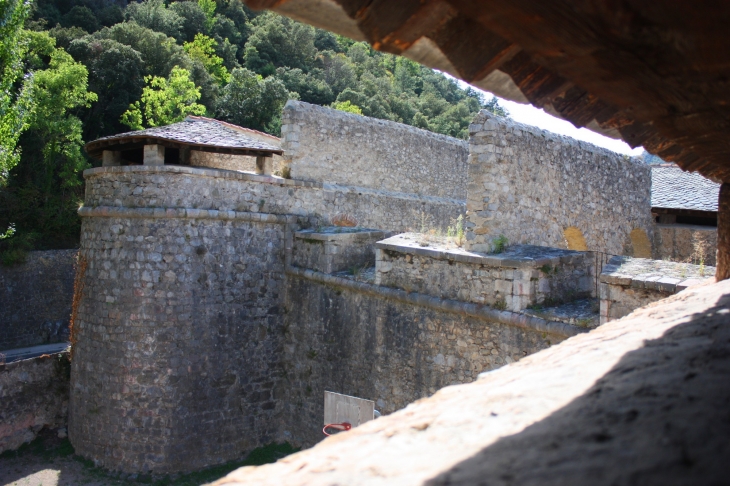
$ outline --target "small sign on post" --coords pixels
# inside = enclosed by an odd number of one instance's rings
[[[324,425],[348,423],[353,427],[374,419],[375,410],[373,401],[331,392],[325,390],[324,397]]]

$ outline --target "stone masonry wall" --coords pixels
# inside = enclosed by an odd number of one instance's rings
[[[0,351],[10,349],[64,341],[68,340],[68,328],[72,301],[75,263],[77,250],[30,251],[25,263],[8,267],[0,266],[0,334]]]
[[[652,225],[650,200],[651,175],[649,166],[635,162],[628,158],[604,149],[502,118],[482,110],[470,126],[469,178],[467,208],[467,247],[474,251],[489,251],[493,239],[502,234],[512,243],[566,248],[564,230],[575,226],[584,236],[588,250],[619,254],[631,253],[630,232],[636,228],[645,231],[651,242]]]
[[[69,371],[68,352],[54,355],[18,361],[7,364],[0,362],[0,452],[16,449],[25,443],[31,442],[43,427],[51,428],[64,427],[67,420],[69,396]]]
[[[466,196],[468,144],[464,141],[394,122],[367,117],[291,100],[284,107],[282,119],[282,146],[285,160],[291,165],[291,178],[348,186],[422,195],[464,201]]]
[[[110,470],[163,473],[194,470],[243,457],[249,450],[274,441],[279,428],[280,364],[285,255],[292,238],[289,226],[296,218],[255,213],[166,210],[117,207],[114,215],[83,211],[80,264],[83,287],[75,324],[75,344],[72,371],[69,435],[77,453]],[[99,179],[86,181],[92,194]]]
[[[194,166],[223,169],[227,170],[244,171],[254,173],[256,172],[256,157],[216,153],[197,151],[193,149],[190,153],[190,165]],[[278,155],[266,159],[267,165],[265,172],[271,174],[281,170],[281,165],[282,157]]]
[[[687,288],[705,281],[714,280],[715,268],[685,263],[615,256],[604,267],[600,276],[599,292],[600,302],[600,323],[603,324],[609,321],[622,318],[637,309],[670,296]]]
[[[593,255],[590,253],[531,246],[512,247],[503,253],[485,256],[435,243],[424,247],[418,234],[402,234],[377,243],[376,264],[376,284],[423,293],[437,297],[503,307],[515,313],[535,304],[555,304],[595,295]]]
[[[212,169],[172,166],[130,166],[94,168],[83,172],[87,182],[85,208],[106,207],[167,208],[193,208],[203,210],[253,212],[301,216],[313,225],[325,224],[338,214],[349,214],[356,218],[359,226],[383,230],[400,232],[421,227],[425,219],[426,224],[443,227],[464,211],[464,204],[445,199],[347,187]]]
[[[716,266],[717,240],[717,228],[693,225],[669,224],[657,224],[654,231],[653,258],[660,260],[669,260],[679,262],[690,262],[696,264],[700,264],[700,250],[704,255],[704,265]]]
[[[283,372],[285,379],[283,439],[308,447],[324,438],[321,431],[323,416],[323,394],[327,390],[374,400],[379,411],[385,414],[391,413],[422,397],[430,396],[443,386],[471,382],[483,371],[494,369],[563,340],[567,335],[525,329],[455,312],[449,312],[445,303],[441,310],[362,291],[342,278],[331,277],[335,284],[322,283],[291,274],[288,278]]]

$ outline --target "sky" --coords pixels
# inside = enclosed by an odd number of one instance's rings
[[[538,127],[556,133],[594,144],[622,154],[637,156],[643,153],[643,147],[633,149],[623,141],[609,138],[584,128],[578,129],[569,122],[557,118],[539,109],[527,104],[520,104],[497,97],[500,105],[507,109],[511,118],[518,122]],[[486,100],[490,100],[494,94],[479,89],[453,77],[462,88],[470,87],[484,94]]]

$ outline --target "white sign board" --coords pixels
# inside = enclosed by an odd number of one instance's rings
[[[325,391],[324,396],[324,425],[338,423],[342,423],[346,422],[355,427],[363,423],[374,419],[374,401],[340,394],[332,392]]]

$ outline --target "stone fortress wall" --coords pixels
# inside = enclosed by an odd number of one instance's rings
[[[644,240],[651,241],[653,226],[651,215],[651,172],[650,167],[608,150],[522,124],[481,111],[470,126],[470,149],[468,175],[467,227],[467,246],[474,251],[489,251],[494,238],[504,234],[510,243],[539,245],[566,248],[566,229],[577,229],[585,243],[585,248],[574,247],[570,249],[591,250],[620,255],[634,253],[631,234],[636,229],[644,232]]]
[[[302,102],[289,100],[284,108],[282,119],[282,146],[286,163],[290,165],[292,179],[320,182],[333,185],[435,197],[460,202],[466,201],[468,143],[464,141],[391,121],[376,119],[330,109]]]
[[[172,166],[105,167],[87,170],[80,259],[82,290],[79,295],[70,401],[69,435],[78,453],[107,468],[129,472],[169,473],[191,470],[237,458],[255,447],[278,439],[309,446],[321,437],[322,395],[325,389],[374,399],[383,412],[390,413],[444,385],[472,381],[480,372],[501,366],[587,329],[561,321],[528,315],[523,307],[553,298],[551,292],[571,285],[563,276],[572,274],[575,294],[594,293],[592,265],[584,255],[538,248],[528,255],[507,255],[498,263],[480,255],[478,262],[459,261],[435,246],[436,258],[395,240],[366,257],[375,232],[358,238],[341,229],[323,230],[336,215],[348,214],[358,220],[358,226],[388,233],[421,227],[425,217],[443,227],[464,210],[455,161],[440,184],[441,155],[448,145],[458,152],[463,143],[396,126],[393,141],[384,136],[391,124],[291,102],[285,111],[284,149],[293,179],[215,169]],[[426,164],[422,182],[411,181],[401,170],[418,157],[419,144],[438,155],[434,164]],[[431,280],[437,272],[449,273],[438,285],[408,286],[405,275]],[[459,271],[475,283],[468,297],[458,293]],[[321,143],[339,158],[307,159]],[[351,152],[342,147],[346,141],[362,137],[370,142]],[[367,152],[380,154],[369,180]],[[334,145],[320,139],[321,130],[332,130]],[[494,296],[505,298],[503,307],[491,301]],[[382,172],[391,163],[400,170]],[[384,258],[385,249],[398,257]]]
[[[0,266],[0,334],[0,351],[49,343],[62,342],[67,341],[74,280],[74,271],[77,250],[29,251],[26,262],[8,267]]]

